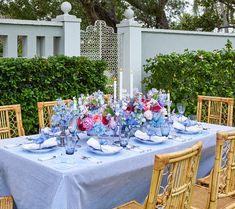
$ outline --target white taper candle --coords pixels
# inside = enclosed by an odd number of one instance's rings
[[[121,101],[122,97],[123,91],[122,93],[123,89],[123,74],[122,69],[120,69],[119,76],[119,98]]]
[[[114,83],[114,101],[116,101],[117,97],[117,82],[115,78]]]
[[[171,108],[170,94],[168,90],[167,97],[167,109],[168,107],[167,112],[169,116],[171,112],[170,106]]]

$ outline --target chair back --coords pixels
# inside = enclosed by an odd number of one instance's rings
[[[209,189],[211,196],[210,194],[209,207],[211,209],[215,209],[216,207],[218,198],[223,197],[227,197],[231,196],[235,194],[235,131],[231,131],[227,132],[221,132],[217,133],[216,147],[216,151],[215,162],[214,167],[211,173],[210,185]]]
[[[232,126],[233,118],[233,111],[234,99],[232,98],[217,97],[205,96],[200,96],[199,94],[198,98],[197,111],[197,120],[200,122],[204,122],[229,126]]]
[[[196,180],[196,176],[199,164],[202,146],[202,142],[198,142],[190,148],[174,153],[160,155],[156,155],[154,165],[152,178],[149,195],[146,199],[144,207],[146,209],[151,209],[162,208],[167,209],[171,208],[178,209],[189,209],[191,205],[192,188],[195,184]]]
[[[0,106],[0,139],[10,138],[19,136],[23,136],[25,134],[22,123],[21,107],[18,103],[17,105],[14,105]]]
[[[58,102],[56,101],[48,101],[46,102],[39,102],[37,103],[38,111],[39,124],[39,128],[50,127],[51,127],[51,118],[54,113],[53,114],[53,109],[54,105]],[[70,100],[64,100],[65,104],[67,104],[72,101]]]

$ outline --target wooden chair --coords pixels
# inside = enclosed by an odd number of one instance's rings
[[[13,209],[13,198],[11,196],[8,196],[4,197],[0,197],[0,209]]]
[[[20,136],[22,136],[24,135],[24,131],[22,123],[21,107],[18,103],[18,105],[12,105],[4,106],[0,106],[0,139],[9,138]],[[13,209],[13,198],[10,196],[3,196],[5,197],[0,197],[0,209]]]
[[[196,175],[198,168],[202,146],[202,142],[198,142],[190,148],[175,153],[156,155],[154,165],[149,195],[147,197],[143,206],[135,201],[132,201],[116,208],[117,209],[152,209],[159,208],[189,209],[191,204],[192,188],[195,183],[196,179]],[[161,186],[162,180],[163,178],[167,180],[165,187]]]
[[[234,99],[232,98],[215,97],[207,96],[200,96],[199,94],[198,98],[197,111],[197,120],[200,122],[204,122],[229,126],[232,126],[233,118],[233,111]]]
[[[51,118],[53,114],[53,108],[52,110],[53,106],[58,102],[56,101],[48,101],[46,102],[38,102],[37,104],[38,110],[39,124],[39,128],[50,127],[51,127]],[[72,101],[70,100],[64,100],[65,104],[67,104]]]
[[[18,103],[17,105],[14,105],[0,106],[0,139],[10,138],[19,136],[23,136],[25,134],[22,123],[21,107]]]
[[[235,148],[235,131],[228,132],[223,132],[217,133],[216,148],[216,153],[214,167],[210,175],[210,181],[209,188],[198,185],[197,184],[194,188],[192,205],[194,209],[195,208],[217,209],[222,208],[230,209],[235,208]]]

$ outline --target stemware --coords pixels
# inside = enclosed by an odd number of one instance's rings
[[[185,111],[186,107],[183,103],[177,103],[177,109],[179,113],[181,119],[182,121],[182,117]]]
[[[69,135],[65,137],[65,150],[67,155],[73,155],[75,151],[75,147],[77,142],[77,136]]]
[[[119,136],[120,146],[124,148],[128,145],[128,143],[130,134],[129,134],[130,132],[127,126],[123,126],[121,127],[120,128]]]
[[[161,134],[163,136],[168,137],[168,136],[170,132],[171,127],[170,126],[168,123],[165,123],[160,126]]]

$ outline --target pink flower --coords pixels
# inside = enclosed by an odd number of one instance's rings
[[[152,120],[153,116],[152,111],[148,110],[144,112],[144,117],[148,120]]]
[[[98,114],[94,114],[96,115],[93,115],[93,120],[96,124],[96,122],[101,122],[102,120],[102,116]]]
[[[88,131],[91,130],[93,127],[93,122],[91,117],[87,117],[83,120],[83,124],[82,122],[84,128],[86,128],[84,129]]]

